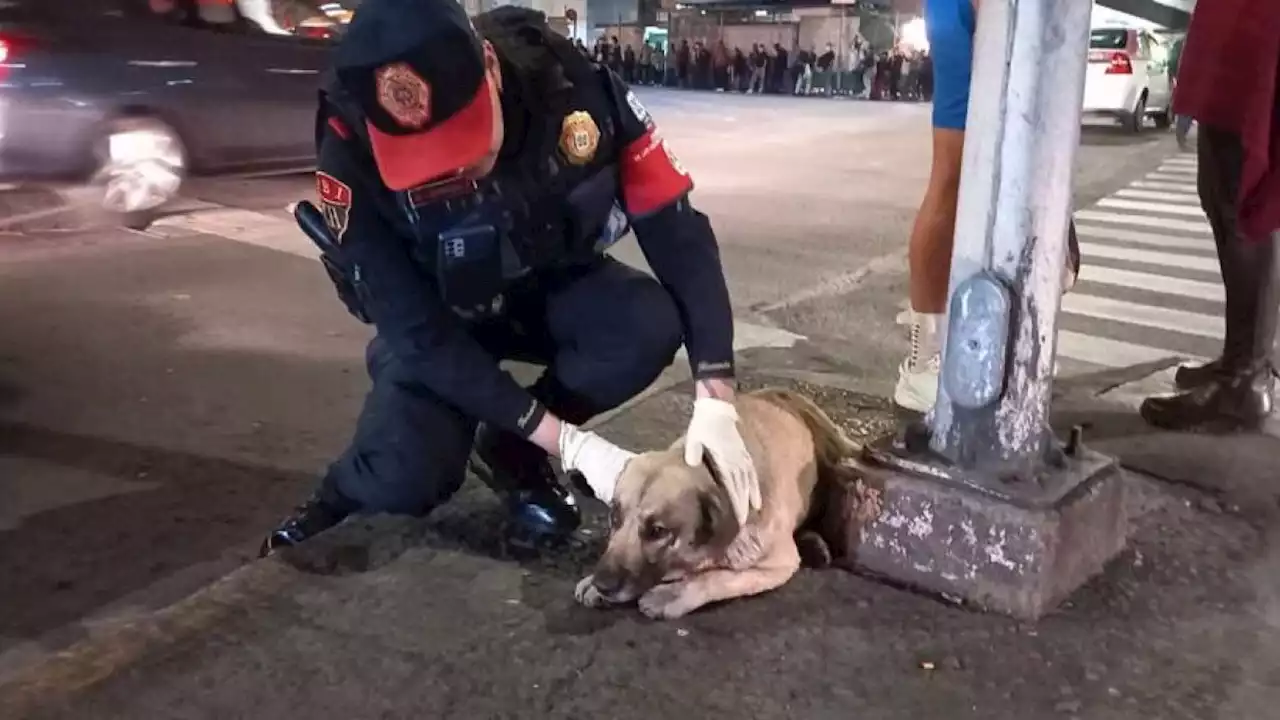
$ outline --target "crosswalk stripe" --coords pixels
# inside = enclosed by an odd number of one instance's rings
[[[1168,249],[1174,249],[1217,253],[1215,246],[1209,238],[1190,237],[1167,234],[1157,234],[1114,228],[1106,228],[1097,226],[1077,224],[1076,229],[1079,236],[1099,240],[1128,242]]]
[[[1129,185],[1133,188],[1143,188],[1153,190],[1160,190],[1177,192],[1196,195],[1198,199],[1198,187],[1193,183],[1161,182],[1135,181]]]
[[[1173,156],[1164,161],[1165,164],[1174,164],[1197,167],[1198,165],[1198,161],[1195,156]]]
[[[1181,357],[1190,362],[1204,362],[1203,358],[1191,357],[1179,352],[1100,337],[1087,335],[1060,328],[1058,335],[1057,354],[1061,357],[1105,367],[1122,367],[1158,361],[1172,356]]]
[[[1162,173],[1169,173],[1193,175],[1198,172],[1198,167],[1179,164],[1173,164],[1167,163],[1160,166],[1156,171]]]
[[[1180,204],[1187,204],[1199,209],[1199,196],[1192,194],[1134,189],[1125,188],[1118,191],[1114,194],[1116,197],[1169,202]]]
[[[1225,301],[1225,292],[1221,284],[1109,267],[1088,263],[1086,258],[1079,276],[1079,281],[1139,289],[1153,292],[1221,303]]]
[[[1204,217],[1204,212],[1198,205],[1192,206],[1108,198],[1104,198],[1095,204],[1099,207],[1104,207],[1118,209],[1178,215],[1192,217]]]
[[[1080,250],[1083,257],[1093,257],[1134,262],[1145,264],[1208,272],[1219,272],[1220,268],[1216,258],[1175,253],[1161,252],[1133,248],[1112,246],[1095,243],[1080,242]]]
[[[1222,317],[1191,312],[1078,293],[1069,293],[1062,298],[1062,311],[1067,313],[1180,333],[1215,339],[1222,337],[1224,330]]]
[[[1144,179],[1155,181],[1180,182],[1184,183],[1193,180],[1195,176],[1189,176],[1184,174],[1159,172],[1153,172],[1146,175]]]
[[[1211,229],[1207,221],[1191,221],[1124,213],[1117,213],[1087,210],[1073,212],[1074,219],[1161,229],[1199,233],[1211,237]]]

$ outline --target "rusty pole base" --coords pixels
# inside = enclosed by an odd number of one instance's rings
[[[1125,548],[1129,528],[1125,498],[1127,482],[1116,460],[1076,446],[1060,465],[1029,481],[1005,484],[976,479],[955,471],[930,454],[908,453],[901,439],[891,437],[867,447],[855,465],[868,484],[881,489],[881,513],[862,528],[854,563],[859,570],[915,588],[1028,621],[1036,621],[1058,605]]]

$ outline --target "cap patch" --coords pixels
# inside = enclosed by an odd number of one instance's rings
[[[378,68],[375,76],[378,101],[382,109],[404,128],[412,130],[419,130],[426,126],[430,120],[430,84],[405,62],[398,62]]]

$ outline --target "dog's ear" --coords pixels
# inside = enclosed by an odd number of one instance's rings
[[[695,546],[727,546],[739,533],[739,525],[726,490],[717,482],[713,485],[700,488],[698,492],[699,522],[695,537]]]

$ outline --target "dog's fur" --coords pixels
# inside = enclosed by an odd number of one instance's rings
[[[593,574],[579,582],[574,597],[585,606],[599,608],[637,601],[641,611],[652,618],[675,619],[709,603],[766,592],[784,585],[802,565],[794,534],[810,519],[820,487],[857,448],[819,407],[803,396],[788,390],[766,389],[739,396],[736,402],[742,434],[758,473],[762,504],[740,529],[726,491],[717,480],[712,466],[688,467],[683,459],[684,437],[666,450],[644,453],[629,461],[618,481],[611,508],[609,543]]]

